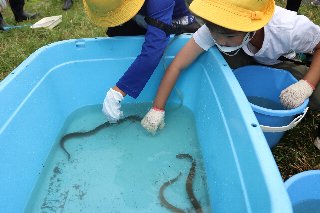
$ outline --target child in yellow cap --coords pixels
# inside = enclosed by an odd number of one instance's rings
[[[144,128],[153,133],[164,126],[164,110],[167,99],[181,71],[193,62],[199,55],[213,46],[217,46],[224,55],[231,68],[235,68],[246,65],[253,64],[259,64],[287,69],[300,81],[290,86],[282,91],[280,97],[281,103],[288,108],[294,108],[302,104],[304,100],[310,97],[310,108],[320,110],[320,88],[318,85],[320,78],[320,27],[316,25],[305,16],[299,15],[295,12],[284,9],[275,5],[274,0],[194,0],[191,4],[189,8],[192,12],[202,18],[206,24],[194,33],[192,37],[177,55],[166,71],[158,90],[153,106],[143,119],[141,123]],[[287,56],[294,51],[300,53],[304,53],[313,52],[313,59],[310,68],[303,66],[297,66],[291,62],[285,62],[278,60],[282,56]]]
[[[85,12],[90,20],[96,25],[108,28],[107,33],[108,36],[141,35],[145,35],[145,40],[141,48],[141,52],[119,80],[116,85],[109,89],[105,97],[102,110],[108,121],[115,122],[122,117],[121,102],[126,94],[136,99],[143,89],[158,65],[168,43],[170,34],[176,34],[186,32],[194,32],[201,26],[195,21],[195,17],[191,14],[186,5],[185,0],[83,0]]]

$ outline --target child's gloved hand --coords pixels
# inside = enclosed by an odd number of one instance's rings
[[[160,109],[155,108],[151,108],[141,121],[141,125],[149,132],[153,134],[155,134],[158,129],[162,129],[165,125],[164,120],[165,115],[165,111]]]
[[[110,88],[106,95],[105,99],[104,99],[102,111],[107,117],[107,120],[110,122],[117,122],[123,114],[124,113],[120,110],[121,106],[120,102],[123,100],[123,97],[121,93]]]
[[[310,97],[313,92],[314,88],[305,80],[301,79],[303,80],[300,80],[296,83],[291,85],[282,91],[280,95],[280,101],[283,106],[289,109],[295,108],[301,105],[306,99]]]

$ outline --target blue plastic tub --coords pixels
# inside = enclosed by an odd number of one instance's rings
[[[289,194],[289,196],[293,206],[294,212],[309,212],[316,213],[320,212],[320,170],[308,170],[310,171],[305,171],[297,174],[291,177],[285,182],[285,186]]]
[[[87,106],[101,104],[106,92],[118,79],[132,62],[140,51],[144,37],[119,37],[117,38],[99,38],[62,41],[45,46],[34,53],[2,81],[0,85],[0,98],[1,102],[0,115],[0,206],[1,212],[24,212],[34,190],[50,152],[57,143],[62,126],[69,115],[78,109]],[[212,209],[215,213],[236,212],[292,212],[290,202],[274,159],[252,110],[234,75],[217,49],[213,48],[202,56],[191,66],[183,72],[176,86],[184,95],[184,106],[191,110],[195,118],[195,125],[202,154],[207,180],[207,188]],[[126,98],[124,103],[139,103],[152,101],[164,71],[161,63],[138,99]],[[180,35],[168,49],[164,60],[167,65],[191,36],[189,35]],[[169,103],[179,102],[177,95],[172,94]]]
[[[282,90],[297,81],[291,74],[291,73],[285,70],[277,69],[264,66],[245,66],[234,70],[235,75],[248,99],[255,114],[258,120],[260,125],[262,125],[263,131],[268,143],[271,148],[275,146],[279,142],[285,131],[290,129],[297,125],[303,117],[310,99],[308,99],[299,107],[292,109],[284,109],[281,105],[279,96]],[[295,117],[300,114],[302,116],[295,118]]]

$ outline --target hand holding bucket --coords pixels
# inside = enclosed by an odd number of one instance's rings
[[[302,79],[283,90],[280,94],[280,100],[282,105],[288,109],[292,109],[297,107],[301,105],[308,98],[312,95],[313,91],[315,88],[307,81]]]
[[[269,100],[273,103],[275,103],[281,107],[276,109],[268,106],[250,101],[250,104],[263,131],[268,143],[271,148],[279,142],[285,131],[294,128],[302,119],[307,111],[307,106],[309,102],[308,98],[311,94],[306,92],[306,95],[301,96],[304,101],[300,106],[292,109],[287,109],[283,108],[279,97],[282,91],[287,91],[282,93],[284,98],[286,93],[294,96],[292,91],[301,86],[301,83],[291,75],[291,73],[285,70],[272,68],[264,66],[256,66],[245,66],[234,70],[234,73],[240,85],[248,99],[252,97],[259,97],[255,100]]]

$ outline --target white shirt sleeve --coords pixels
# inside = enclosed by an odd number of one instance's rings
[[[195,41],[202,49],[206,51],[215,44],[211,34],[210,31],[206,25],[204,25],[198,29],[193,35],[193,37]]]
[[[296,21],[293,27],[291,40],[293,47],[294,50],[301,53],[312,52],[317,44],[320,42],[320,26],[319,26],[315,24],[306,17],[301,15],[297,15]]]

